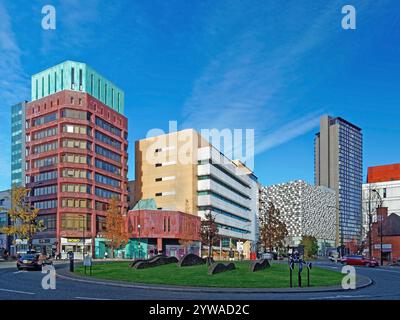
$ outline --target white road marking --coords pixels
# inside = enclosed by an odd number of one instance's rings
[[[390,270],[386,269],[374,269],[374,271],[378,271],[387,272],[395,273],[399,274],[400,273],[400,269],[399,271]]]
[[[336,296],[318,297],[313,298],[309,298],[309,300],[314,300],[331,299],[337,299],[354,298],[361,298],[370,297],[367,295],[336,295]]]
[[[85,297],[75,297],[75,299],[88,300],[112,300],[114,299],[101,298]]]
[[[18,271],[12,273],[14,274],[25,273],[28,271],[24,270],[20,270]]]
[[[13,293],[25,294],[30,295],[35,295],[36,293],[21,291],[6,289],[4,289],[0,288],[0,291],[8,292]]]

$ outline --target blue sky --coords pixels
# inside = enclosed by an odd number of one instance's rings
[[[318,129],[320,114],[330,114],[343,117],[361,127],[364,134],[364,174],[368,166],[400,162],[400,2],[395,0],[366,1],[320,1],[312,0],[280,1],[276,0],[246,1],[230,0],[203,1],[199,0],[139,1],[72,0],[50,1],[0,0],[0,115],[3,120],[0,132],[0,189],[8,188],[10,183],[10,105],[29,98],[30,75],[67,59],[86,62],[123,89],[126,95],[126,115],[129,119],[130,151],[130,178],[134,178],[134,140],[143,138],[151,128],[168,129],[168,121],[178,121],[178,128],[249,128],[255,130],[256,145],[255,172],[261,182],[266,185],[297,179],[313,182],[313,138]],[[357,11],[357,30],[343,30],[341,26],[341,8],[346,4],[353,4]],[[41,29],[42,7],[48,4],[54,5],[57,11],[57,30]]]

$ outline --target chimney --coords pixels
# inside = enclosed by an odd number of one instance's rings
[[[381,217],[383,217],[383,221],[384,223],[387,219],[388,213],[388,208],[386,207],[378,207],[377,210],[378,221],[380,221]]]

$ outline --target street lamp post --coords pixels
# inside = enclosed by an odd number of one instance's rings
[[[211,234],[211,225],[209,225],[208,228],[208,252],[207,265],[210,265],[210,262],[212,254],[212,241],[215,239],[212,239]],[[215,220],[219,213],[216,213],[214,216],[209,208],[205,211],[211,215],[211,221],[212,219],[214,223],[216,223]],[[220,258],[222,254],[222,242],[220,242]]]
[[[380,264],[382,267],[383,263],[383,217],[382,212],[379,218],[380,220]],[[379,201],[378,208],[381,208],[383,203],[382,197],[381,196],[379,192],[375,189],[373,189],[372,192],[375,192],[379,198]]]
[[[82,224],[83,240],[83,249],[82,253],[83,255],[83,259],[85,256],[85,245],[86,247],[85,238],[85,226],[86,228],[85,221],[85,217],[84,215],[80,215],[81,218],[82,216]]]
[[[137,227],[138,227],[139,239],[138,246],[139,260],[141,257],[141,232],[140,234],[141,230],[141,226],[139,223]]]
[[[243,254],[244,250],[244,245],[245,241],[244,236],[244,231],[247,231],[243,229],[242,229],[241,233],[242,237],[241,241],[242,243],[242,249],[243,249],[241,253],[239,253],[240,255]],[[246,228],[251,226],[252,222],[251,221],[247,223],[243,226],[242,227],[242,228]],[[250,250],[251,252],[251,248],[250,246]]]
[[[372,218],[371,201],[371,195],[372,191],[370,189],[369,194],[369,202],[368,206],[369,210],[368,221],[369,231],[368,235],[369,245],[369,258],[372,259]]]
[[[336,206],[328,206],[328,208],[333,208],[337,210],[337,215],[336,224],[337,232],[338,236],[340,232],[340,256],[341,258],[343,255],[344,237],[342,228],[342,224],[340,224],[340,217],[339,219],[340,213],[340,208]],[[340,227],[340,231],[339,230]]]

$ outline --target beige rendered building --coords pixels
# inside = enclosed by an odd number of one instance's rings
[[[154,198],[159,209],[180,211],[197,215],[197,150],[201,147],[210,145],[207,141],[202,138],[200,134],[191,129],[180,131],[136,141],[135,146],[135,173],[136,177],[135,188],[135,200]]]
[[[220,242],[214,249],[221,254],[232,248],[240,248],[237,242],[244,242],[244,254],[249,257],[250,251],[254,252],[257,238],[258,183],[257,178],[242,162],[229,159],[202,137],[199,133],[192,129],[187,129],[137,141],[135,145],[135,200],[155,198],[157,208],[163,210],[176,210],[203,217],[208,212],[212,213],[219,228]]]

